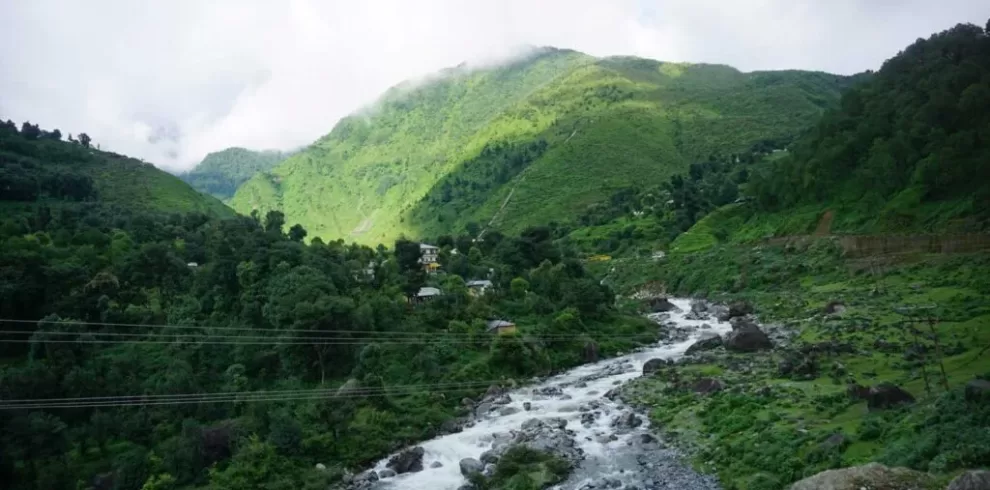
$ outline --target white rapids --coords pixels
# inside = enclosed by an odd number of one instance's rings
[[[566,489],[588,488],[591,481],[613,476],[627,487],[652,488],[631,466],[635,466],[634,439],[649,431],[649,422],[643,416],[643,425],[630,431],[616,431],[610,424],[614,417],[632,410],[619,401],[609,401],[603,394],[641,375],[643,366],[650,358],[675,359],[681,357],[689,346],[700,338],[715,333],[722,335],[731,330],[731,326],[714,318],[703,320],[690,320],[683,317],[690,312],[690,301],[686,299],[671,299],[676,308],[665,322],[690,332],[686,340],[647,347],[630,354],[578,367],[537,384],[526,386],[509,392],[512,402],[505,406],[518,408],[518,413],[501,416],[497,410],[475,420],[475,424],[458,433],[441,436],[417,445],[425,449],[422,471],[402,474],[379,481],[374,487],[398,490],[455,490],[468,482],[460,472],[458,463],[465,458],[478,458],[492,446],[492,434],[518,430],[525,420],[533,419],[561,418],[568,421],[566,428],[575,432],[576,445],[585,453],[585,458],[569,479],[555,488]],[[599,403],[602,415],[589,425],[582,425],[579,407],[593,401]],[[534,395],[533,390],[552,386],[561,388],[568,399]],[[386,457],[375,466],[376,471],[385,470]],[[522,409],[525,402],[531,403],[531,411]],[[443,466],[430,467],[437,461]],[[706,323],[712,328],[701,328]]]

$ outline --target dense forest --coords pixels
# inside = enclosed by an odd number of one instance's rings
[[[554,244],[549,230],[534,227],[515,237],[495,235],[474,244],[468,236],[446,239],[440,255],[441,273],[427,276],[418,262],[419,244],[400,239],[391,250],[314,239],[305,244],[306,230],[273,211],[262,217],[218,217],[196,212],[173,214],[103,202],[98,184],[67,167],[20,154],[46,155],[52,147],[68,156],[90,149],[52,137],[43,142],[6,125],[0,135],[4,172],[0,234],[0,301],[4,334],[0,342],[0,478],[12,489],[96,488],[101,489],[240,488],[319,488],[405,444],[435,435],[445,421],[461,412],[460,399],[476,396],[493,384],[511,384],[534,375],[545,374],[656,338],[650,323],[614,311],[612,293],[587,274],[572,254]],[[507,318],[519,325],[518,335],[494,336],[485,331],[486,319]],[[494,290],[483,296],[470,296],[464,280],[486,277],[494,282]],[[408,296],[424,285],[437,286],[444,294],[428,302],[410,302]]]
[[[990,37],[983,27],[962,23],[953,28],[918,41],[888,61],[868,81],[844,93],[839,108],[828,112],[812,131],[793,145],[792,155],[753,175],[750,191],[764,210],[777,211],[809,203],[825,203],[847,208],[847,213],[836,220],[853,228],[870,228],[882,231],[912,228],[926,230],[950,228],[969,230],[987,228],[990,215],[990,186],[985,185],[990,177],[990,49]]]

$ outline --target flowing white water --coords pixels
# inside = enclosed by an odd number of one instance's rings
[[[723,334],[731,330],[731,325],[714,320],[690,320],[683,317],[691,310],[687,299],[675,299],[671,301],[677,306],[665,323],[673,324],[690,332],[686,340],[674,343],[658,344],[624,356],[581,366],[542,382],[509,392],[512,402],[505,406],[518,408],[519,412],[503,416],[496,410],[478,419],[473,427],[466,427],[462,432],[442,436],[419,444],[425,451],[422,471],[403,474],[382,480],[375,486],[399,490],[454,490],[466,483],[458,467],[462,458],[480,459],[481,454],[492,448],[492,434],[518,430],[524,421],[534,418],[561,418],[567,420],[567,429],[574,431],[577,445],[586,456],[569,480],[557,488],[579,488],[591,481],[613,476],[627,484],[642,485],[642,475],[635,475],[635,452],[642,452],[632,441],[648,430],[648,421],[633,431],[618,431],[610,425],[614,418],[631,410],[619,402],[614,402],[602,397],[606,392],[642,375],[643,365],[652,358],[675,359],[682,356],[687,348],[700,338],[713,333]],[[596,401],[602,414],[591,425],[582,425],[580,406]],[[548,398],[534,394],[534,388],[561,387],[565,396]],[[387,458],[377,463],[376,470],[385,470]],[[531,403],[531,411],[522,409],[525,402]],[[435,468],[430,466],[437,461],[443,466]],[[701,328],[706,323],[711,328]]]

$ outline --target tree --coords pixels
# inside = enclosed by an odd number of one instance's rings
[[[34,140],[40,137],[42,132],[37,124],[33,125],[26,121],[22,124],[21,135],[25,138],[30,140]]]
[[[78,138],[79,143],[84,147],[89,147],[91,142],[91,139],[89,135],[85,133],[79,133]]]
[[[45,134],[45,137],[49,139],[56,140],[60,140],[62,136],[62,135],[59,129],[54,129],[54,130],[50,132]]]
[[[295,224],[290,228],[288,237],[289,236],[290,240],[297,242],[302,242],[307,235],[307,231],[299,224]]]
[[[285,223],[285,216],[281,211],[271,210],[266,213],[264,220],[264,228],[266,232],[280,234],[282,233],[282,229]]]

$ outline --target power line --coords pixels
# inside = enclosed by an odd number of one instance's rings
[[[93,397],[53,398],[7,400],[0,399],[0,403],[21,403],[78,401],[100,401],[138,398],[145,399],[198,397],[205,396],[230,396],[250,394],[269,394],[288,393],[286,394],[321,392],[335,392],[345,385],[332,388],[320,388],[289,390],[277,390],[271,391],[263,390],[228,392],[168,394],[116,395]],[[395,385],[388,387],[359,387],[353,389],[359,391],[386,391],[391,388],[408,388],[431,387],[453,386],[483,384],[488,385],[500,383],[504,380],[481,380],[473,381],[438,383],[429,383],[406,385]]]
[[[340,395],[335,395],[339,388],[327,389],[243,392],[166,395],[147,395],[112,397],[91,397],[0,401],[0,410],[52,408],[88,408],[177,404],[190,403],[215,403],[314,399],[338,399],[357,398],[369,396],[404,395],[420,392],[449,391],[481,388],[499,381],[478,381],[474,382],[460,382],[414,385],[398,385],[390,387],[382,387],[356,388]]]
[[[287,332],[308,333],[348,333],[398,335],[432,335],[428,332],[375,331],[371,330],[297,329],[289,329],[242,327],[210,326],[184,325],[170,325],[127,323],[95,322],[64,320],[39,320],[5,319],[0,318],[0,323],[13,323],[30,324],[45,323],[49,324],[124,327],[159,328],[192,329],[205,329],[221,331],[235,331],[283,333]]]
[[[352,340],[369,340],[376,339],[375,335],[385,338],[391,337],[404,339],[410,336],[413,341],[418,336],[432,339],[439,336],[450,338],[465,338],[478,335],[480,333],[462,332],[411,332],[389,331],[348,330],[290,329],[276,329],[245,327],[222,327],[206,326],[172,325],[138,324],[95,322],[69,321],[20,320],[16,319],[0,319],[0,323],[6,322],[11,323],[35,324],[44,322],[49,324],[103,326],[157,328],[198,329],[225,331],[265,332],[276,333],[281,335],[297,333],[344,334],[359,334],[372,336],[365,336],[353,337]],[[585,337],[587,333],[561,334],[554,334],[538,335],[542,338],[574,338]],[[122,336],[130,335],[134,336],[143,334],[121,334],[114,332],[75,332],[79,334]],[[40,331],[15,331],[5,330],[0,333],[24,334],[43,333],[55,333]],[[612,338],[636,338],[636,336],[613,336]],[[230,337],[242,339],[250,336],[231,335]],[[312,337],[316,339],[331,339],[334,337]],[[254,336],[263,339],[271,339],[266,336]],[[175,334],[180,335],[194,336],[197,334]],[[298,337],[297,339],[305,339],[310,337]]]
[[[76,332],[39,330],[35,331],[0,330],[0,334],[14,335],[93,336],[116,337],[124,337],[142,339],[171,339],[175,340],[188,339],[196,340],[205,338],[244,341],[260,340],[267,342],[280,342],[282,338],[287,341],[324,341],[373,342],[393,340],[399,342],[405,342],[416,343],[426,341],[436,342],[444,338],[451,338],[453,342],[473,342],[485,334],[481,332],[472,334],[468,337],[456,333],[449,336],[444,332],[437,332],[426,335],[420,338],[404,337],[389,338],[388,336],[378,337],[348,336],[334,336],[296,337],[284,335],[276,337],[271,336],[231,335],[215,335],[207,333],[199,334],[164,334],[130,333],[87,331]],[[528,336],[541,339],[556,340],[566,340],[583,338],[589,334],[553,334],[541,335],[537,334]],[[639,336],[628,335],[626,336],[612,336],[608,338],[639,338]],[[38,339],[39,342],[47,339]]]

